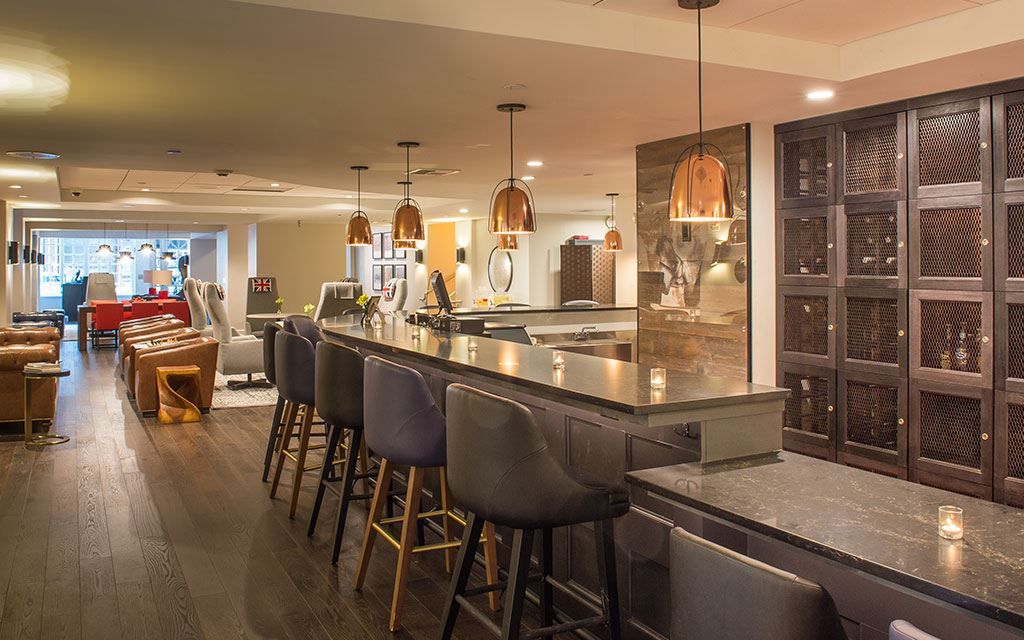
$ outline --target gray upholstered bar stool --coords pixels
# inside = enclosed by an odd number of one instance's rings
[[[820,585],[715,544],[677,527],[670,535],[670,579],[672,603],[671,640],[718,640],[724,638],[756,638],[760,640],[847,640],[839,615],[831,597]]]
[[[286,330],[277,331],[275,338],[275,368],[278,391],[285,401],[283,422],[280,440],[277,448],[278,458],[271,490],[271,498],[275,498],[286,458],[295,462],[289,517],[295,517],[304,472],[320,469],[320,464],[306,465],[307,453],[313,449],[323,449],[325,445],[310,445],[315,407],[315,352],[312,344],[306,338]],[[292,439],[297,436],[299,441],[297,447],[292,447]]]
[[[266,448],[262,478],[264,482],[268,481],[273,458],[273,454],[279,441],[285,401],[283,397],[278,393]],[[274,322],[267,322],[264,328],[263,337],[263,352],[265,377],[269,383],[276,385],[275,337],[278,332],[282,330],[282,326]]]
[[[888,640],[940,640],[940,639],[921,630],[912,624],[904,620],[895,620],[890,625],[888,635]]]
[[[446,555],[446,567],[450,565],[449,555],[460,543],[452,538],[452,522],[465,526],[465,521],[452,511],[445,468],[446,454],[445,417],[437,406],[423,376],[413,369],[371,355],[364,363],[364,429],[367,445],[380,459],[380,466],[354,582],[356,590],[362,588],[375,540],[378,534],[398,550],[398,555],[389,626],[390,631],[396,631],[400,625],[409,566],[414,553],[444,550]],[[396,466],[408,466],[404,515],[392,518],[382,518],[382,512],[388,499],[390,483]],[[497,560],[493,525],[479,520],[474,528],[464,530],[463,536],[472,535],[476,546],[483,531],[485,566],[489,582],[497,582]],[[420,512],[421,493],[427,469],[440,469],[441,509],[426,512]],[[415,547],[416,527],[421,518],[441,517],[443,529],[443,542]],[[387,525],[399,523],[402,528],[397,539],[387,529]],[[498,608],[497,598],[492,598],[492,608]]]
[[[448,476],[453,498],[468,511],[467,523],[442,619],[442,640],[451,639],[459,609],[464,608],[495,634],[506,640],[551,636],[587,627],[604,626],[609,640],[618,640],[621,635],[612,520],[624,514],[630,509],[626,489],[572,476],[549,450],[542,432],[529,409],[518,403],[456,383],[448,387],[446,403],[448,418],[447,442]],[[581,597],[553,579],[552,536],[553,528],[592,522],[594,526],[601,607]],[[508,582],[468,589],[468,579],[474,560],[482,520],[514,529]],[[527,584],[538,579],[543,626],[520,633]],[[553,591],[555,587],[594,614],[586,618],[554,624]],[[470,597],[506,588],[503,619],[501,628],[469,601]],[[530,575],[532,543],[536,531],[540,531],[543,539],[539,576]]]

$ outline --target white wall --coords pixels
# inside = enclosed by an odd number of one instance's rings
[[[346,274],[345,245],[345,223],[316,223],[304,222],[301,226],[294,222],[282,223],[263,223],[255,226],[255,267],[253,275],[276,277],[279,294],[285,301],[283,309],[287,312],[301,313],[304,305],[318,303],[322,282],[340,281]]]
[[[254,251],[256,247],[249,247],[249,241],[250,233],[248,224],[233,224],[227,226],[226,234],[227,238],[227,277],[224,283],[226,304],[229,320],[233,326],[240,328],[245,327],[245,310],[247,299],[247,278],[254,274],[249,271],[250,259],[250,251]]]
[[[774,136],[773,125],[768,123],[752,123],[751,128],[751,196],[748,232],[751,245],[751,265],[748,284],[751,290],[751,330],[752,359],[750,363],[753,383],[775,385],[776,336],[775,331],[775,236],[774,185]]]

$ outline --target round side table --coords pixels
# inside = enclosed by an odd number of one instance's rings
[[[66,443],[70,440],[69,436],[50,433],[33,434],[32,429],[32,391],[33,383],[39,380],[68,377],[71,372],[65,369],[50,371],[43,371],[23,370],[22,374],[24,378],[24,415],[25,447],[49,446]]]

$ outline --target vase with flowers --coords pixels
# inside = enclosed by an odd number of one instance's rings
[[[281,313],[284,302],[284,301],[283,297],[277,297],[274,302],[276,306],[276,309],[277,313]]]
[[[370,295],[363,293],[356,299],[356,303],[363,311],[361,319],[361,323],[365,325],[370,323],[371,318],[367,315],[367,311],[370,299]]]

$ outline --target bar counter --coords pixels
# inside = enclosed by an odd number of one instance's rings
[[[961,611],[974,613],[1024,631],[1024,511],[1005,506],[784,451],[774,456],[704,465],[686,464],[628,472],[627,479],[650,495],[750,533],[790,545],[853,570],[940,601]],[[937,533],[937,509],[949,503],[964,509],[964,538],[960,542],[943,539]],[[910,620],[942,638],[972,637],[957,625],[940,627],[933,614],[922,614],[920,620]],[[849,617],[842,599],[837,598],[841,613]],[[886,601],[875,598],[880,608]]]

